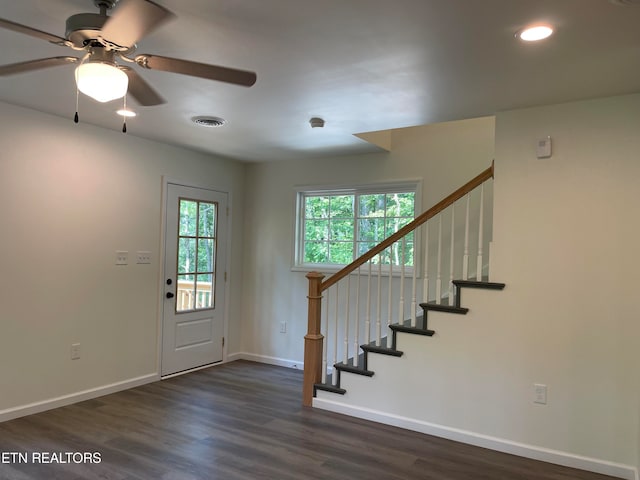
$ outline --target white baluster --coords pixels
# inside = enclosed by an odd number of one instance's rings
[[[454,286],[453,282],[454,278],[454,250],[455,242],[454,244],[455,221],[455,202],[451,207],[451,228],[450,251],[450,256],[449,287],[448,298],[450,307],[455,303],[453,302]]]
[[[484,184],[481,185],[480,202],[479,220],[478,235],[478,251],[476,271],[476,280],[481,282],[482,278],[483,250],[484,211]]]
[[[441,275],[442,253],[442,213],[439,217],[438,238],[437,263],[436,293],[436,303],[441,305],[442,281]]]
[[[429,283],[429,228],[429,221],[425,225],[425,240],[424,259],[424,270],[423,293],[423,303],[427,303],[429,300],[429,290],[430,292]]]
[[[417,281],[416,283],[417,275],[416,237],[417,238],[415,230],[414,229],[413,240],[414,238],[413,247],[413,263],[412,280],[412,291],[411,314],[411,326],[414,327],[416,326],[416,319],[417,297]]]
[[[371,323],[371,292],[372,270],[372,263],[370,258],[368,265],[368,273],[367,294],[366,317],[365,325],[366,335],[366,341],[368,345],[371,341],[371,329],[370,331]]]
[[[398,324],[402,325],[404,321],[404,298],[405,276],[405,264],[406,242],[406,236],[402,238],[400,259],[401,265],[400,295],[398,315]]]
[[[392,338],[390,326],[392,322],[392,293],[393,263],[392,259],[393,253],[393,245],[389,247],[389,261],[388,300],[387,325],[387,348],[392,348]]]
[[[345,306],[344,334],[343,345],[344,349],[343,354],[343,363],[348,364],[349,346],[349,326],[350,320],[349,316],[350,310],[350,275],[347,275],[346,297]]]
[[[381,265],[382,258],[380,253],[378,256],[378,263],[377,276],[378,280],[377,287],[377,307],[376,330],[376,346],[381,346],[381,290],[382,268],[382,263]]]
[[[465,229],[464,249],[463,260],[463,267],[462,280],[468,280],[469,248],[469,232],[470,210],[470,194],[466,194],[466,206]]]
[[[358,367],[359,353],[359,340],[360,318],[360,297],[361,275],[361,271],[359,266],[357,272],[357,291],[356,296],[355,315],[354,338],[354,366]]]
[[[333,351],[332,374],[332,383],[334,386],[337,385],[337,370],[335,369],[335,365],[337,362],[338,335],[338,326],[339,314],[338,310],[339,298],[339,291],[337,283],[335,289],[335,303],[334,326]]]
[[[327,290],[325,296],[324,317],[325,317],[323,326],[322,327],[324,339],[323,340],[322,369],[322,383],[325,384],[327,375],[327,358],[328,344],[329,306],[329,290]]]

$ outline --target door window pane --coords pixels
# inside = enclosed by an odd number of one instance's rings
[[[214,274],[205,274],[203,275],[198,275],[197,277],[196,292],[197,290],[196,305],[197,309],[211,308],[213,305],[213,290],[214,292],[213,283]]]
[[[212,239],[198,239],[198,265],[197,271],[207,273],[215,271],[215,241]]]
[[[200,202],[199,215],[199,227],[198,236],[200,237],[211,238],[215,237],[215,205],[213,204]]]
[[[178,282],[176,300],[176,311],[182,311],[193,310],[195,302],[195,277],[192,275],[178,275]]]
[[[175,308],[177,313],[202,309],[215,308],[215,291],[214,284],[216,268],[216,220],[218,213],[218,204],[187,199],[180,199],[180,214],[178,234],[178,250],[177,254],[178,282]]]
[[[180,203],[179,235],[196,236],[197,202],[186,200],[181,200]]]
[[[178,273],[191,273],[196,271],[196,240],[193,238],[179,238],[178,247]]]

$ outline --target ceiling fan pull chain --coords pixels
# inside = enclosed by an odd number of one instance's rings
[[[78,112],[79,108],[79,91],[77,87],[76,89],[76,110],[74,118],[74,123],[79,123],[79,116]]]
[[[123,126],[122,131],[123,133],[127,133],[126,118],[128,117],[124,116],[123,117]],[[126,101],[127,97],[126,93],[123,98],[124,98],[124,106],[123,111],[126,112],[127,110]]]

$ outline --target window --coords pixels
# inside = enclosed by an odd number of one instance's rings
[[[298,190],[298,207],[296,257],[295,266],[309,268],[328,267],[332,269],[351,263],[355,259],[413,220],[415,216],[417,182],[380,186],[359,187],[348,189]],[[402,261],[401,245],[396,245],[391,252],[385,251],[380,258],[381,263],[386,264],[400,265]],[[413,234],[406,236],[405,265],[413,266]],[[379,260],[376,256],[374,263]]]
[[[177,263],[178,271],[178,282],[176,308],[176,312],[181,312],[214,308],[215,304],[215,293],[214,284],[216,260],[216,228],[217,204],[180,198]]]

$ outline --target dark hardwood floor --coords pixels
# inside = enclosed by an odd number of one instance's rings
[[[301,404],[302,375],[299,371],[242,361],[238,361],[89,401],[0,424],[0,453],[21,452],[29,455],[28,462],[0,462],[0,479],[5,480],[66,480],[87,479],[120,480],[299,479],[496,480],[603,480],[611,477],[555,466],[319,410],[303,408]],[[66,452],[99,452],[101,462],[75,464],[73,458],[65,458]],[[56,452],[70,463],[33,463],[32,452]]]

